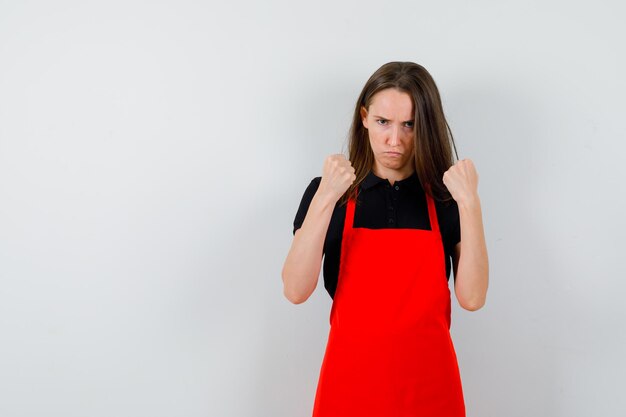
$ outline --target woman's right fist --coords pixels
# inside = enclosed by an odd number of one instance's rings
[[[341,197],[356,180],[355,170],[348,159],[342,154],[332,154],[325,158],[323,169],[323,173],[319,189],[323,193],[332,198],[334,202],[338,201]]]

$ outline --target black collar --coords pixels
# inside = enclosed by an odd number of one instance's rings
[[[361,189],[366,190],[372,187],[382,184],[390,184],[389,180],[385,178],[385,179],[379,177],[374,174],[373,170],[369,170],[368,174],[361,184]],[[393,182],[395,186],[397,184],[403,186],[403,188],[408,187],[412,190],[417,191],[421,190],[422,188],[418,177],[416,171],[412,171],[414,172],[408,177],[404,179]]]

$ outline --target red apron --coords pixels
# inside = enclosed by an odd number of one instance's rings
[[[354,199],[348,200],[342,242],[338,283],[330,314],[330,331],[317,387],[312,417],[466,417],[461,380],[455,351],[449,330],[451,321],[451,302],[446,273],[443,247],[433,198],[426,193],[431,230],[401,228],[383,229],[353,228],[355,205]]]

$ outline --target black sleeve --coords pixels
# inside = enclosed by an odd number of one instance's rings
[[[447,251],[452,258],[454,255],[454,251],[455,247],[460,241],[460,219],[459,215],[458,206],[456,202],[452,200],[452,204],[449,206],[447,214],[448,226],[447,224],[448,229],[446,233],[446,245]]]
[[[297,212],[293,224],[294,226],[293,231],[293,235],[295,235],[296,230],[300,228],[306,216],[308,209],[313,198],[319,187],[321,181],[321,177],[314,177],[311,181],[306,189],[302,198]]]
[[[461,239],[460,220],[458,208],[458,206],[455,201],[455,210],[453,210],[454,216],[453,215],[454,220],[451,235],[452,248],[453,250],[455,245],[459,243]]]
[[[451,210],[451,225],[449,239],[449,253],[452,258],[450,260],[450,272],[454,276],[454,280],[456,283],[456,275],[453,274],[453,260],[455,247],[460,241],[460,218],[457,204],[455,201]]]

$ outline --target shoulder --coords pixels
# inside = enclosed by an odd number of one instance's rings
[[[307,208],[315,194],[319,188],[321,181],[321,176],[319,177],[314,177],[309,183],[306,188],[302,197],[301,204],[306,202]]]
[[[452,246],[460,241],[460,221],[457,201],[453,199],[446,202],[440,201],[436,201],[436,208],[441,230],[447,245],[448,246]]]
[[[435,204],[437,211],[447,215],[448,214],[456,214],[458,217],[458,206],[457,202],[453,199],[452,199],[448,201],[435,201]]]
[[[296,230],[301,227],[311,202],[317,191],[321,182],[321,176],[312,179],[303,193],[294,221],[293,234],[295,235]]]
[[[312,199],[312,198],[319,188],[321,181],[321,176],[317,177],[315,177],[311,180],[306,189],[304,195],[304,197],[310,197],[309,200],[309,204]]]

